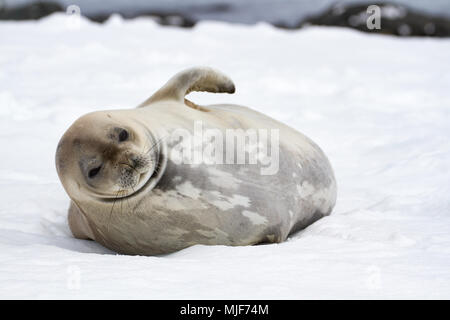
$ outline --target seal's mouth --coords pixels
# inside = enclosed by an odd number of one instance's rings
[[[140,174],[137,185],[138,185],[143,181],[145,177],[148,172],[148,171],[144,173],[142,173]]]
[[[151,178],[154,170],[147,170],[146,172],[140,173],[136,184],[131,188],[127,190],[127,191],[123,197],[129,196],[130,195],[137,192],[147,184]],[[128,192],[132,191],[131,192],[131,193]],[[123,198],[122,197],[118,197],[121,198]]]
[[[125,192],[113,199],[109,198],[110,199],[103,199],[107,201],[116,200],[121,200],[135,195],[139,193],[148,188],[149,184],[150,186],[155,179],[159,172],[155,169],[159,166],[157,161],[153,170],[149,170],[145,172],[140,174],[138,180],[137,184],[134,187],[124,190]]]

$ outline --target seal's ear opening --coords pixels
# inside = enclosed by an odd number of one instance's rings
[[[191,92],[196,91],[200,91],[218,93],[229,93],[231,94],[235,92],[235,86],[232,80],[221,72],[208,67],[195,67],[180,72],[170,79],[164,86],[138,107],[144,107],[157,101],[166,100],[173,100],[178,101],[196,109],[203,109],[190,101],[185,99],[185,96]]]

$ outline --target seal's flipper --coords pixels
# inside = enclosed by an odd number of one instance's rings
[[[203,91],[217,93],[234,93],[235,89],[234,82],[222,73],[209,67],[195,67],[183,71],[177,74],[173,77],[159,90],[143,103],[137,107],[144,107],[154,102],[162,100],[175,100],[182,103],[185,101],[184,97],[192,91]]]
[[[70,229],[74,237],[79,239],[83,239],[88,240],[86,239],[94,240],[94,236],[92,231],[86,218],[77,205],[71,200],[68,215],[68,220]]]

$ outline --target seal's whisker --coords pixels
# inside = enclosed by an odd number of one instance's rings
[[[155,176],[156,175],[158,174],[160,169],[161,169],[162,165],[161,161],[160,163],[159,161],[155,167],[155,171],[154,169]]]
[[[129,213],[132,214],[134,213],[134,211],[132,207],[131,205],[130,207],[129,200],[130,199],[126,198],[127,204],[129,209]],[[133,191],[134,194],[136,192],[133,186],[131,186],[131,187]]]
[[[127,198],[125,198],[128,210],[128,212],[129,214],[133,212],[133,210],[131,206],[130,205],[129,199]],[[133,191],[134,193],[134,189],[133,187]]]
[[[120,212],[118,213],[123,214],[123,205],[124,201],[120,201]]]
[[[153,150],[154,147],[159,145],[163,140],[164,139],[168,137],[168,135],[164,136],[159,139],[150,147],[148,151],[144,152],[144,154],[148,154],[149,152]]]
[[[109,227],[113,211],[117,198],[118,200],[119,193],[122,191],[120,190],[118,191],[117,192],[115,198],[113,202],[111,210],[109,216],[107,224],[107,229],[109,233]]]
[[[149,145],[150,147],[150,144],[148,140],[146,140],[146,142],[143,147],[141,151],[141,153],[145,154],[146,152],[143,151],[146,149]]]

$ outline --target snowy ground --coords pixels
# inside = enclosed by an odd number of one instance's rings
[[[83,21],[78,28],[61,15],[54,15],[38,22],[0,23],[0,142],[1,150],[0,185],[0,298],[301,298],[450,298],[450,63],[450,41],[369,35],[345,29],[315,27],[293,32],[278,30],[266,25],[248,26],[202,23],[192,30],[160,27],[145,19],[124,22],[115,17],[103,26]],[[332,215],[321,220],[282,244],[247,247],[218,247],[196,246],[165,257],[136,257],[116,255],[93,242],[73,239],[66,222],[66,212],[69,201],[56,175],[54,157],[57,142],[68,126],[80,115],[95,110],[132,107],[140,103],[177,71],[192,65],[211,65],[233,77],[237,87],[236,95],[191,94],[190,98],[199,103],[239,103],[253,107],[298,129],[316,141],[328,155],[335,169],[339,189],[337,205]]]

